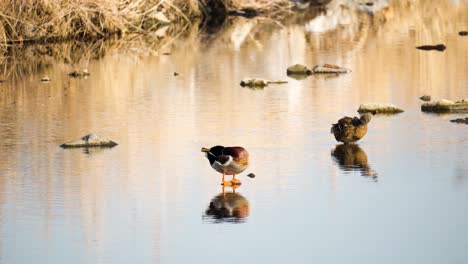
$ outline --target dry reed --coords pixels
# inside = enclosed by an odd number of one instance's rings
[[[70,39],[77,39],[82,40],[104,38],[111,35],[140,32],[144,33],[150,30],[155,30],[165,22],[159,19],[158,15],[163,14],[173,23],[190,23],[196,17],[200,16],[198,0],[5,0],[0,2],[0,49],[4,49],[9,45],[20,42],[43,42]],[[253,7],[260,11],[264,11],[268,9],[274,10],[287,6],[288,0],[225,0],[229,8]]]

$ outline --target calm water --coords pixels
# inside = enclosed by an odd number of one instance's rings
[[[373,15],[332,6],[326,13],[277,24],[266,19],[250,20],[238,19],[210,37],[194,29],[155,50],[134,42],[99,55],[75,53],[66,43],[61,46],[63,57],[47,47],[39,58],[2,64],[9,81],[0,85],[0,263],[226,263],[346,263],[468,263],[468,126],[448,122],[464,114],[438,115],[421,113],[419,96],[426,93],[437,99],[445,98],[453,100],[468,98],[468,37],[458,37],[458,31],[468,29],[468,3],[461,1],[407,1],[395,4]],[[361,102],[391,102],[406,110],[403,114],[391,116],[377,116],[370,122],[368,135],[351,148],[340,147],[329,132],[331,124],[344,115],[354,116]],[[251,166],[239,177],[243,184],[234,191],[227,187],[223,197],[220,175],[212,169],[199,149],[217,144],[244,146],[251,154]],[[287,67],[298,62],[312,66],[325,61],[351,68],[354,72],[338,77],[312,76],[302,80],[289,79],[285,74]],[[104,135],[120,143],[114,149],[64,150],[57,146],[91,132]],[[241,89],[239,82],[244,76],[289,81],[284,85],[272,85],[262,90]],[[92,75],[85,80],[67,78],[67,73],[77,66],[89,68]],[[446,43],[446,52],[416,51],[415,45]],[[46,74],[53,80],[43,84],[38,80]],[[254,180],[245,176],[249,171],[258,175]]]

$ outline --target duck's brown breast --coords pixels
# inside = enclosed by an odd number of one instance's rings
[[[223,154],[225,155],[229,155],[233,157],[234,162],[241,166],[247,166],[249,161],[249,154],[243,147],[239,147],[235,146],[237,147],[227,147],[223,150]]]

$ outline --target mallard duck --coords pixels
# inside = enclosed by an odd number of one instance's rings
[[[334,134],[336,140],[343,142],[346,144],[348,143],[355,142],[364,137],[367,132],[367,125],[370,121],[373,115],[369,113],[364,113],[360,118],[356,117],[353,118],[349,117],[344,117],[339,120],[338,119],[338,123],[332,125],[331,129],[331,133]]]
[[[220,145],[209,148],[202,148],[201,151],[205,152],[210,164],[216,171],[220,172],[223,176],[222,180],[224,185],[225,181],[225,175],[233,175],[232,182],[235,183],[240,183],[240,181],[234,178],[236,175],[244,171],[248,167],[249,161],[249,153],[242,147],[237,146],[233,147],[218,146]]]

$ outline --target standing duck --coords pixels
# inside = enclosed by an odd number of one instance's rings
[[[201,151],[206,153],[206,156],[208,159],[212,168],[221,173],[223,176],[222,180],[225,185],[225,175],[233,175],[232,183],[236,184],[240,184],[239,180],[234,178],[236,175],[244,171],[248,167],[249,161],[249,153],[242,147],[237,146],[233,147],[218,146],[220,145],[209,148],[202,148]]]
[[[367,132],[367,125],[370,121],[373,115],[369,113],[365,113],[359,117],[361,118],[355,117],[354,118],[348,117],[344,117],[339,120],[338,119],[338,123],[332,125],[331,129],[331,133],[334,134],[336,140],[345,143],[345,144],[355,142],[365,136]]]

